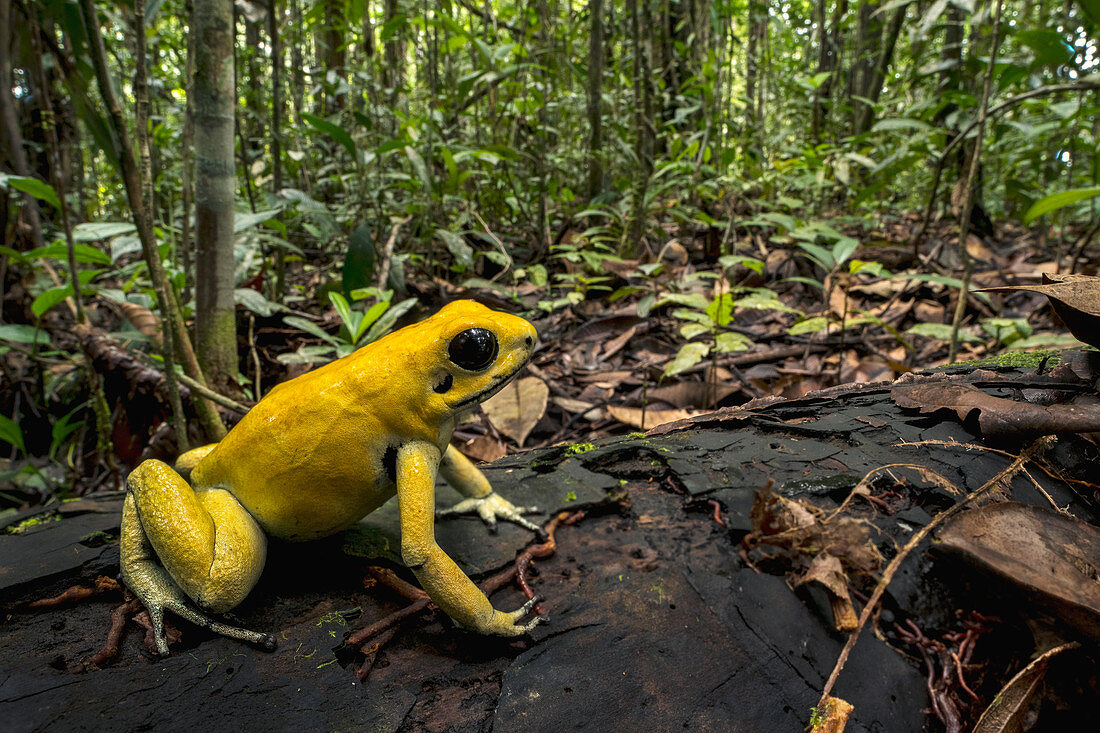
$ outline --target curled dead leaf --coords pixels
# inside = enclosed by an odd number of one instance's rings
[[[1022,733],[1025,729],[1025,717],[1036,692],[1045,677],[1047,670],[1052,659],[1066,651],[1078,648],[1080,644],[1075,641],[1048,650],[1032,661],[1004,686],[978,720],[972,733]]]
[[[644,430],[648,430],[664,424],[707,413],[701,411],[666,409],[659,410],[655,409],[646,409],[635,407],[613,406],[609,405],[606,410],[613,418],[625,424]]]
[[[982,292],[1005,292],[1026,291],[1039,293],[1047,296],[1052,306],[1074,337],[1095,347],[1100,348],[1100,277],[1068,274],[1064,275],[1049,275],[1044,273],[1043,277],[1044,283],[1037,285],[1019,285],[984,288]]]
[[[891,391],[892,400],[901,408],[918,409],[925,415],[943,409],[953,410],[963,421],[975,410],[979,411],[978,423],[982,433],[988,435],[1048,434],[1055,433],[1100,431],[1100,406],[1068,404],[1058,405],[1043,405],[992,396],[972,385],[952,382],[925,382],[894,386]]]
[[[138,331],[159,345],[162,341],[161,328],[161,320],[159,316],[149,309],[136,303],[122,302],[117,304],[120,311],[134,327]]]

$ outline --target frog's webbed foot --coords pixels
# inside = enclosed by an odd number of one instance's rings
[[[190,622],[220,635],[241,640],[258,646],[266,651],[274,651],[277,641],[274,635],[260,632],[256,632],[222,623],[195,609],[164,568],[149,559],[146,563],[139,561],[132,564],[128,572],[124,572],[124,580],[145,607],[151,623],[156,652],[163,657],[169,654],[168,641],[165,631],[164,612],[167,610]]]
[[[536,615],[526,623],[519,623],[536,605],[542,599],[535,595],[517,610],[509,612],[494,609],[492,619],[483,628],[471,628],[455,621],[460,628],[466,628],[484,634],[488,634],[505,637],[517,637],[528,633],[540,624],[548,622],[548,617],[544,615]]]
[[[496,533],[497,519],[504,519],[536,533],[540,539],[545,539],[546,535],[542,528],[523,517],[524,514],[539,513],[538,507],[517,507],[495,493],[492,492],[483,497],[466,499],[448,509],[436,512],[436,518],[443,518],[467,514],[477,513],[485,523],[491,533]]]

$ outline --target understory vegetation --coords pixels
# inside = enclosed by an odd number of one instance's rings
[[[427,3],[410,0],[136,0],[0,0],[0,371],[0,511],[117,487],[142,455],[166,456],[220,437],[243,408],[280,382],[360,347],[456,298],[471,297],[530,318],[543,336],[528,381],[515,398],[531,425],[496,406],[457,431],[462,449],[484,460],[511,450],[650,428],[660,422],[769,395],[795,396],[838,383],[893,378],[907,371],[1014,350],[1076,346],[1038,294],[980,294],[975,288],[1038,282],[1042,275],[1095,273],[1100,222],[1100,108],[1096,4],[966,0],[622,0]]]

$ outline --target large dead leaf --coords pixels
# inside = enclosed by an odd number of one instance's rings
[[[651,401],[662,401],[681,409],[688,408],[706,408],[716,404],[730,395],[740,390],[741,384],[694,382],[681,382],[675,384],[649,389],[646,397]]]
[[[1013,502],[1002,502],[966,512],[953,519],[939,531],[937,548],[958,552],[969,561],[988,569],[1017,586],[1032,602],[1079,634],[1100,643],[1100,529],[1062,514]]]
[[[667,409],[646,409],[634,407],[613,406],[609,405],[606,410],[613,418],[627,425],[645,430],[649,430],[658,426],[706,413],[702,411]]]
[[[1043,680],[1051,660],[1061,653],[1081,646],[1076,642],[1070,642],[1046,651],[1030,663],[1006,684],[983,713],[972,733],[1022,733],[1025,729],[1025,718],[1036,691]]]
[[[1039,285],[1019,285],[985,288],[985,292],[1003,292],[1026,291],[1039,293],[1047,296],[1052,306],[1075,338],[1100,349],[1100,277],[1095,277],[1080,275],[1048,275],[1044,273],[1044,283]]]
[[[549,388],[540,378],[531,376],[511,382],[496,395],[482,404],[482,408],[495,428],[503,434],[513,439],[521,447],[531,431],[545,413],[549,395]]]
[[[894,386],[891,391],[892,400],[901,408],[919,409],[921,413],[932,413],[944,409],[953,410],[962,421],[975,410],[979,411],[978,423],[983,435],[1048,434],[1052,433],[1100,431],[1100,405],[1045,405],[1023,402],[992,396],[971,385],[954,382],[923,382]]]

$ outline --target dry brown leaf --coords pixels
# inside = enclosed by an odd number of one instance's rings
[[[992,396],[971,385],[958,383],[930,382],[895,386],[891,391],[892,400],[901,408],[919,409],[922,414],[933,413],[942,409],[952,409],[962,421],[974,410],[979,410],[978,424],[984,435],[1010,435],[1100,431],[1100,405],[1043,405]]]
[[[482,408],[495,428],[503,434],[513,439],[521,447],[532,430],[545,413],[549,396],[549,388],[540,378],[531,376],[511,382],[502,389],[499,393],[483,403]]]
[[[972,733],[1022,733],[1025,729],[1025,718],[1035,693],[1044,678],[1050,662],[1055,657],[1066,651],[1078,648],[1080,644],[1075,641],[1048,650],[1031,662],[1017,674],[1004,686],[978,720]]]
[[[1074,337],[1100,349],[1100,277],[1095,277],[1080,275],[1044,275],[1044,284],[1006,286],[982,289],[986,292],[1003,292],[1026,291],[1039,293],[1047,296],[1052,306]]]
[[[740,383],[732,383],[681,382],[675,384],[649,389],[647,393],[647,399],[651,401],[662,401],[681,409],[692,408],[698,408],[703,409],[716,404],[730,395],[740,390]]]
[[[602,356],[603,360],[608,360],[625,346],[628,341],[634,337],[637,332],[637,326],[633,326],[608,343],[604,349]]]
[[[570,414],[582,414],[584,419],[590,421],[594,421],[603,419],[603,412],[602,408],[596,408],[594,403],[562,396],[556,396],[551,399],[554,403]]]
[[[471,458],[484,462],[491,462],[503,457],[506,453],[505,447],[500,440],[488,435],[482,435],[471,440],[461,446],[461,452]]]
[[[826,553],[821,553],[814,557],[804,574],[798,575],[791,579],[792,586],[797,587],[809,582],[819,583],[828,591],[836,629],[841,632],[854,630],[858,625],[858,619],[853,606],[847,584],[847,580],[839,558]]]
[[[1100,642],[1100,547],[1100,528],[1052,511],[1013,502],[1001,502],[965,512],[950,521],[937,534],[937,549],[957,552],[969,561],[993,572],[1020,588],[1025,597],[1083,637]]]
[[[609,406],[607,408],[609,414],[615,419],[625,424],[644,430],[648,430],[667,423],[707,413],[704,411],[669,409],[663,410],[645,409],[635,407]]]
[[[160,344],[162,339],[161,332],[161,318],[149,309],[136,303],[126,302],[117,303],[119,309],[136,330],[152,340],[155,344]]]

